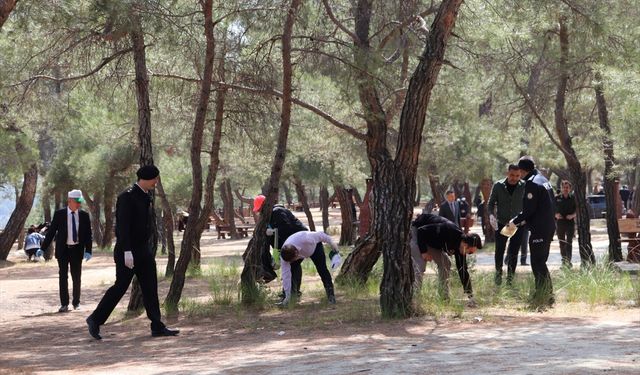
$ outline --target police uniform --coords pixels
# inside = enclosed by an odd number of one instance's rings
[[[559,242],[563,265],[567,266],[571,266],[572,250],[572,241],[574,237],[575,227],[575,218],[568,219],[566,216],[576,214],[576,202],[573,194],[569,193],[566,199],[562,193],[559,193],[555,198],[556,213],[560,214],[562,218],[556,220],[557,228],[557,234]]]
[[[87,318],[99,326],[104,324],[109,316],[126,292],[135,274],[139,282],[143,296],[143,301],[147,316],[151,321],[151,332],[161,332],[165,327],[161,320],[157,288],[157,277],[155,256],[151,242],[152,214],[153,209],[151,195],[135,184],[118,196],[116,206],[116,243],[113,254],[116,267],[116,279],[114,285],[108,289],[93,313]],[[131,251],[134,259],[134,266],[132,270],[125,265],[124,255],[125,251]]]
[[[532,271],[535,278],[535,300],[543,302],[550,302],[553,298],[553,291],[551,278],[546,263],[549,255],[550,245],[556,228],[554,217],[555,210],[553,189],[549,182],[537,169],[533,169],[525,178],[525,187],[523,199],[523,211],[512,220],[515,225],[525,225],[530,231],[529,243]]]

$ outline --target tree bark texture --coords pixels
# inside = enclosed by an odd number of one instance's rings
[[[313,217],[311,213],[305,188],[300,177],[296,175],[293,178],[297,196],[300,203],[307,218],[308,224],[310,231],[316,231],[314,222]]]
[[[371,216],[371,202],[370,198],[373,185],[371,180],[373,179],[367,178],[366,183],[366,189],[364,197],[361,205],[360,206],[360,211],[358,232],[359,238],[363,238],[370,232]]]
[[[173,275],[175,267],[175,245],[173,235],[174,228],[173,211],[164,189],[161,178],[160,178],[156,187],[157,193],[161,203],[163,214],[163,223],[168,257],[165,272],[165,277],[169,277]]]
[[[18,0],[0,0],[0,30],[1,30],[4,23],[5,23],[8,18],[10,14],[14,9],[16,4],[17,4]]]
[[[240,238],[236,229],[235,223],[234,204],[232,191],[230,181],[227,177],[220,183],[220,192],[221,198],[223,202],[223,209],[224,217],[223,217],[225,224],[229,226],[230,230],[230,234],[231,238],[236,239]]]
[[[328,191],[327,186],[323,184],[320,186],[319,199],[320,207],[322,214],[322,219],[323,231],[327,232],[329,225],[329,195]]]
[[[86,202],[87,207],[90,213],[90,217],[92,232],[93,239],[96,244],[101,244],[102,242],[104,228],[101,222],[101,194],[99,193],[95,194],[93,198],[85,191],[83,191],[83,195]]]
[[[207,180],[207,192],[211,191],[210,201],[202,209],[201,204],[203,193],[203,183],[201,159],[203,136],[213,77],[215,52],[214,25],[212,12],[213,0],[205,0],[200,2],[204,16],[204,30],[206,41],[206,48],[202,79],[199,94],[191,140],[190,158],[192,170],[192,192],[189,207],[189,222],[185,229],[181,245],[181,249],[165,304],[171,309],[176,309],[181,297],[188,268],[194,251],[200,252],[200,239],[209,216],[207,209],[211,209],[213,202],[212,191],[214,185],[208,185],[216,179],[211,173],[211,167],[217,168],[212,159]],[[212,149],[211,159],[218,157],[218,149]]]
[[[482,225],[483,233],[485,237],[485,242],[491,243],[495,242],[495,230],[491,227],[489,218],[490,214],[487,208],[489,199],[493,184],[493,181],[489,178],[483,178],[480,183],[480,190],[483,201],[484,207],[482,221]]]
[[[579,252],[583,266],[592,265],[596,262],[591,243],[590,220],[585,192],[586,192],[586,181],[584,171],[572,145],[572,139],[569,133],[565,109],[566,95],[569,78],[569,69],[568,65],[569,53],[569,34],[564,16],[560,16],[559,21],[559,29],[560,55],[559,68],[560,72],[556,94],[554,116],[556,132],[558,136],[567,165],[573,181],[577,210],[577,227]]]
[[[270,219],[272,208],[278,198],[278,189],[286,156],[288,134],[291,122],[292,94],[292,81],[293,69],[291,55],[292,46],[291,41],[296,16],[302,0],[291,0],[284,24],[282,36],[282,66],[283,70],[282,89],[281,125],[278,133],[278,139],[269,181],[266,188],[266,198],[260,211],[260,218],[254,230],[254,239],[250,241],[244,257],[244,266],[241,275],[241,284],[242,302],[246,304],[254,304],[259,296],[259,291],[257,287],[258,273],[261,267],[261,253],[266,244],[266,226]]]
[[[608,253],[610,262],[617,262],[622,261],[622,248],[620,240],[620,231],[619,231],[617,210],[618,204],[619,190],[616,176],[614,171],[615,161],[613,140],[611,138],[611,130],[609,125],[608,114],[601,74],[598,71],[595,75],[596,82],[594,87],[598,112],[599,124],[604,133],[603,142],[603,150],[605,166],[604,179],[605,198],[607,207],[606,214],[606,219],[609,242]]]
[[[353,205],[351,194],[341,185],[334,185],[334,189],[336,193],[336,196],[340,206],[341,214],[341,233],[338,245],[343,246],[352,245],[354,241],[355,231],[354,233],[353,218],[354,214],[352,209]]]

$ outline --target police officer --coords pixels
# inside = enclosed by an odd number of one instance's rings
[[[114,259],[116,267],[116,279],[114,285],[109,288],[92,314],[86,319],[90,335],[97,340],[101,339],[99,326],[104,324],[115,307],[126,292],[134,275],[138,278],[143,296],[143,301],[147,316],[151,321],[151,336],[176,336],[180,331],[168,329],[161,320],[157,288],[157,277],[155,257],[151,242],[153,223],[151,223],[153,206],[149,191],[155,188],[158,181],[159,171],[157,167],[148,165],[138,168],[136,174],[139,180],[131,187],[118,196],[116,206],[116,244],[114,250]]]
[[[547,179],[536,169],[533,158],[529,156],[524,156],[519,159],[518,165],[522,179],[525,180],[525,187],[522,211],[510,221],[509,226],[524,226],[530,230],[529,242],[532,272],[535,278],[535,292],[532,299],[532,307],[539,308],[550,306],[554,304],[552,281],[546,263],[549,255],[550,245],[555,231],[554,208],[554,195],[552,187]]]
[[[562,265],[571,269],[572,265],[571,261],[572,255],[572,241],[574,237],[576,212],[576,204],[572,189],[571,183],[564,179],[561,183],[561,192],[555,197],[556,213],[555,215],[557,227],[557,232],[562,260]]]

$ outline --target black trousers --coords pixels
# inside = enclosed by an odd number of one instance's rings
[[[559,242],[560,247],[560,251],[562,258],[562,265],[570,265],[572,257],[572,242],[574,237],[575,229],[575,224],[573,220],[567,220],[561,219],[557,221],[557,234]]]
[[[134,275],[136,276],[140,285],[143,296],[143,302],[147,316],[151,322],[151,331],[159,331],[165,327],[161,320],[157,288],[157,282],[156,263],[154,257],[149,254],[134,256],[134,268],[130,269],[124,265],[124,253],[117,250],[114,254],[114,258],[116,266],[116,279],[114,285],[109,288],[90,317],[99,325],[104,324],[116,306],[127,291]]]
[[[313,253],[310,258],[312,260],[321,279],[324,287],[326,291],[333,290],[333,284],[331,275],[327,267],[326,261],[326,257],[322,243],[318,243]],[[292,294],[293,295],[300,291],[302,272],[301,262],[305,259],[300,259],[291,263]]]
[[[461,254],[457,249],[454,253],[456,267],[465,293],[470,296],[473,296],[471,281],[466,260],[466,255]]]
[[[531,266],[535,281],[535,289],[534,298],[540,301],[544,301],[553,295],[553,289],[551,277],[548,269],[546,263],[548,259],[552,237],[544,239],[530,237],[529,246],[530,250]]]
[[[72,304],[75,306],[79,305],[81,292],[81,274],[83,255],[83,253],[79,246],[67,247],[65,254],[61,255],[57,258],[59,269],[59,293],[61,306],[69,306],[68,275],[70,269],[73,286],[72,297],[73,295]]]
[[[507,264],[507,281],[513,280],[513,279],[517,265],[518,253],[522,244],[525,230],[524,231],[521,227],[510,239],[499,232],[505,225],[499,225],[495,235],[495,251],[494,258],[496,273],[501,276],[502,275],[503,259]],[[506,247],[507,253],[506,260],[504,256]],[[507,241],[509,241],[508,248],[507,245]]]

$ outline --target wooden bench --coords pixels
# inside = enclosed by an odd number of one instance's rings
[[[226,235],[231,235],[231,229],[230,225],[224,224],[220,225],[216,225],[217,237],[219,239],[226,239]],[[252,225],[236,225],[236,230],[239,235],[243,238],[247,238],[250,232],[253,232],[254,226]]]
[[[630,238],[621,239],[622,242],[628,242],[635,239],[640,232],[640,219],[636,218],[627,218],[618,220],[619,230],[620,234],[626,234]]]

